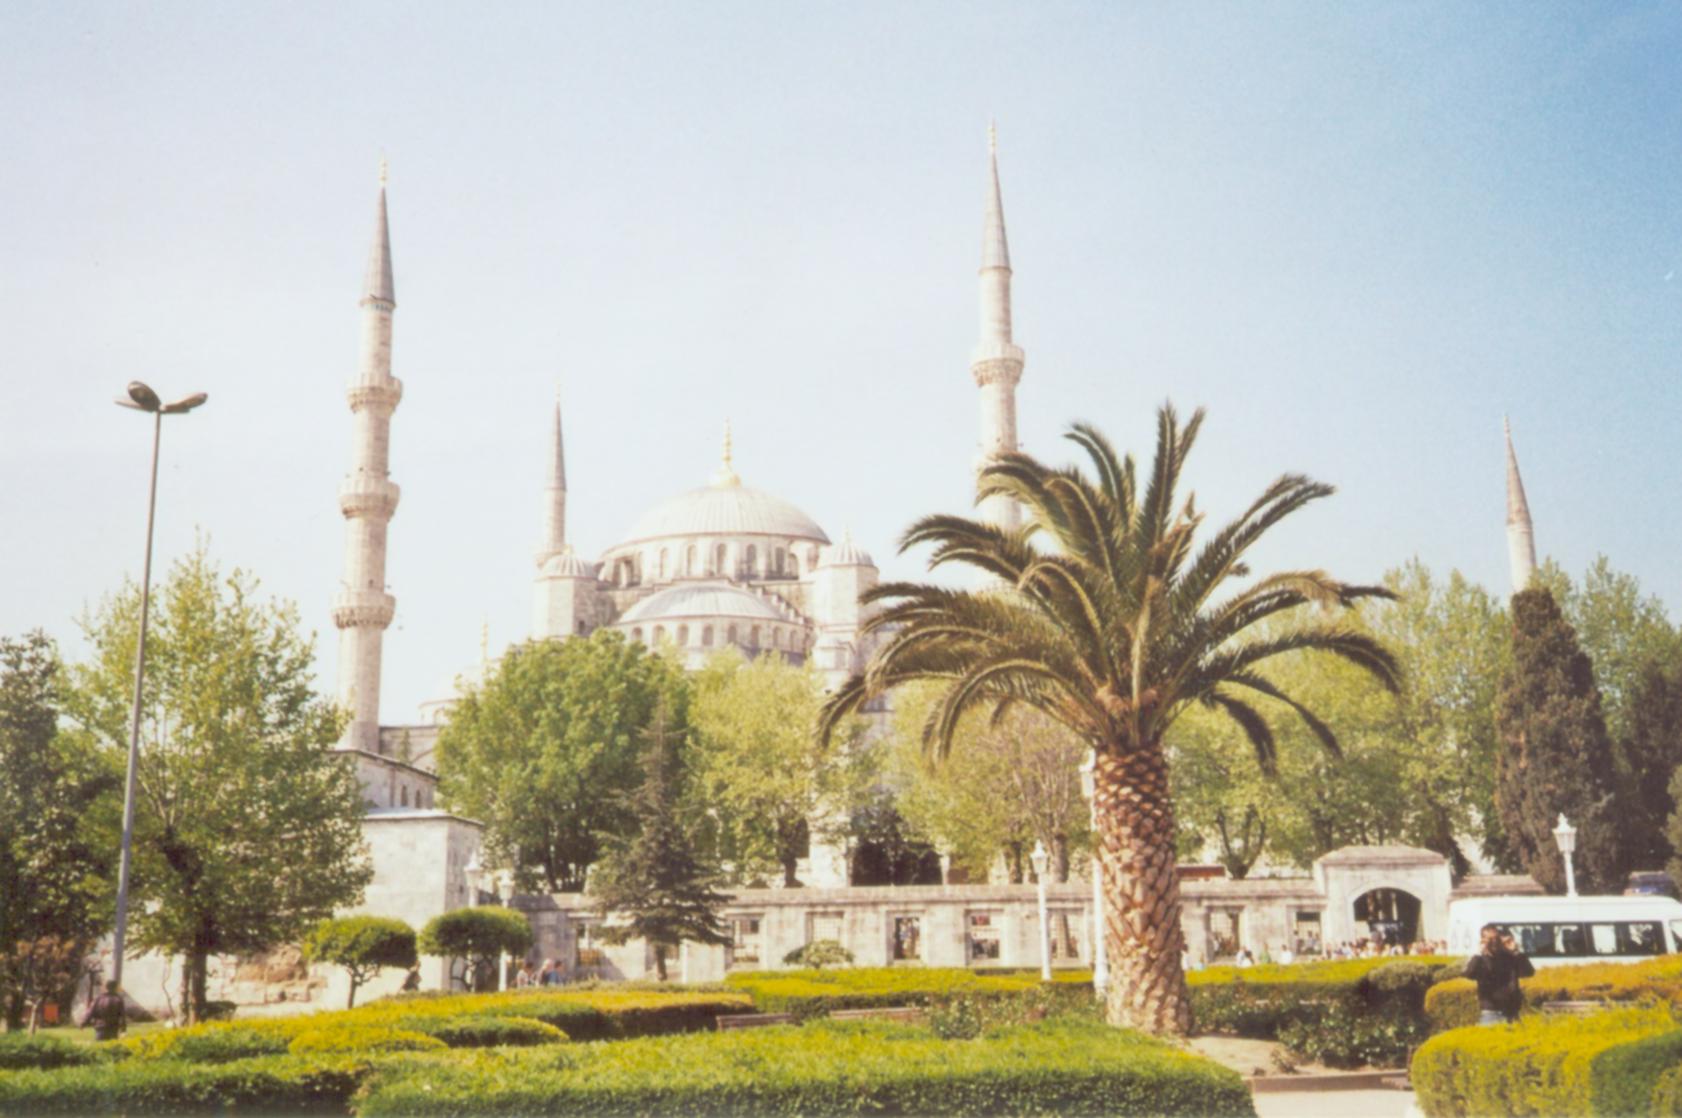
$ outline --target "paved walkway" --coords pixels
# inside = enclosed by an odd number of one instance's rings
[[[1259,1118],[1408,1118],[1414,1099],[1414,1092],[1392,1089],[1375,1090],[1323,1091],[1260,1093],[1253,1096]]]

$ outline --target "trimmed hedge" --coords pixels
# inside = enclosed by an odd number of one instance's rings
[[[0,1070],[71,1067],[106,1062],[112,1055],[103,1049],[75,1043],[62,1037],[38,1033],[33,1037],[20,1032],[0,1034]]]
[[[1656,1107],[1658,1084],[1667,1072],[1682,1067],[1682,1029],[1673,1029],[1658,1035],[1609,1048],[1592,1059],[1590,1073],[1593,1114],[1619,1116],[1661,1112]]]
[[[143,1059],[173,1059],[199,1063],[215,1064],[286,1053],[291,1040],[290,1032],[272,1022],[211,1023],[186,1029],[168,1030],[121,1042],[118,1050]]]
[[[1526,1007],[1537,1008],[1549,1001],[1582,1000],[1625,1002],[1651,997],[1682,1003],[1682,956],[1666,955],[1646,963],[1604,963],[1538,968],[1535,976],[1520,981]],[[1466,978],[1438,984],[1426,996],[1425,1010],[1435,1032],[1476,1024],[1478,1012],[1475,984]]]
[[[359,1055],[387,1053],[442,1051],[447,1048],[445,1042],[435,1037],[393,1027],[345,1025],[312,1030],[301,1033],[290,1042],[288,1049],[291,1055],[304,1056],[346,1053]]]
[[[1682,1066],[1676,1066],[1665,1072],[1659,1077],[1653,1090],[1650,1113],[1656,1118],[1675,1118],[1682,1115]]]
[[[1372,958],[1244,968],[1218,967],[1187,974],[1197,1029],[1281,1041],[1297,1056],[1340,1068],[1362,1065],[1400,1066],[1410,1050],[1430,1033],[1424,1007],[1427,992],[1448,960],[1432,957]]]
[[[619,1044],[474,1054],[388,1065],[371,1076],[357,1111],[366,1118],[389,1115],[639,1115],[677,1113],[777,1115],[874,1112],[943,1115],[1032,1113],[1049,1114],[1248,1116],[1254,1113],[1248,1088],[1236,1073],[1169,1044],[1095,1025],[1063,1025],[1008,1029],[974,1040],[939,1040],[920,1028],[881,1024],[822,1022],[805,1026],[646,1039]]]
[[[311,1114],[344,1115],[350,1112],[350,1100],[370,1068],[366,1062],[343,1058],[328,1060],[278,1056],[215,1064],[195,1064],[177,1060],[129,1060],[105,1065],[16,1072],[0,1075],[0,1115],[100,1114],[139,1115],[222,1114],[233,1111],[265,1114]]]
[[[735,973],[728,977],[727,986],[749,993],[754,1007],[766,1013],[789,1013],[801,1020],[824,1016],[836,1010],[934,1005],[959,997],[985,1001],[1040,996],[1073,1004],[1092,1001],[1089,972],[1069,972],[1048,986],[1040,981],[1038,972],[977,973],[966,968],[866,967]]]
[[[561,1043],[569,1039],[567,1034],[554,1026],[532,1018],[508,1016],[463,1016],[449,1017],[407,1017],[398,1022],[399,1028],[437,1038],[450,1048],[519,1047]]]
[[[1614,1009],[1588,1016],[1532,1015],[1515,1024],[1464,1028],[1437,1035],[1419,1048],[1409,1072],[1420,1106],[1430,1118],[1495,1115],[1548,1115],[1641,1114],[1648,1109],[1645,1101],[1635,1110],[1600,1111],[1596,1105],[1596,1065],[1608,1051],[1669,1032],[1675,1028],[1667,1006],[1650,1005]],[[1620,1063],[1615,1059],[1599,1066],[1602,1075],[1614,1074]],[[1598,1091],[1604,1098],[1612,1088],[1603,1082]]]

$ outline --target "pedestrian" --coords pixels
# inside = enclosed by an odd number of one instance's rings
[[[401,987],[401,992],[414,992],[419,990],[421,979],[418,965],[410,968]]]
[[[1481,930],[1481,952],[1469,960],[1464,975],[1476,981],[1480,1012],[1479,1025],[1493,1025],[1516,1021],[1524,1002],[1519,980],[1534,975],[1534,966],[1518,946],[1510,933],[1496,924],[1485,924]]]
[[[545,959],[539,978],[539,986],[560,985],[560,971],[554,959]]]
[[[83,1027],[93,1026],[96,1040],[107,1041],[116,1039],[126,1028],[126,1005],[115,980],[105,982],[105,991],[91,1002],[82,1022]]]

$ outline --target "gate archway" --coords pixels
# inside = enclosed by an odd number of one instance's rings
[[[1393,944],[1410,945],[1419,938],[1421,902],[1418,897],[1404,890],[1391,887],[1378,887],[1361,894],[1353,901],[1353,915],[1357,928],[1365,927],[1368,937],[1387,945]]]

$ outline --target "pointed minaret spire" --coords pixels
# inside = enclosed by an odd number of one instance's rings
[[[984,225],[979,283],[980,338],[972,356],[971,371],[981,391],[981,435],[977,470],[1017,449],[1015,389],[1021,377],[1025,359],[1024,351],[1014,343],[1012,334],[1011,273],[998,169],[996,128],[989,126],[989,163],[984,208]],[[1015,527],[1020,521],[1020,509],[1006,498],[989,498],[980,511],[984,519],[1002,527]]]
[[[543,541],[537,555],[537,565],[541,568],[549,558],[566,550],[568,546],[566,536],[566,506],[567,492],[561,410],[558,388],[557,391],[549,458],[549,470],[544,494],[543,517]]]
[[[353,462],[339,490],[339,504],[348,526],[342,586],[334,602],[332,617],[340,633],[338,702],[351,716],[341,748],[379,753],[379,711],[383,634],[394,616],[395,600],[386,590],[387,529],[400,497],[399,487],[389,479],[390,419],[402,396],[402,382],[391,375],[392,322],[395,304],[385,186],[386,171],[382,160],[375,232],[361,299],[363,325],[359,371],[347,393],[353,417]]]
[[[395,298],[386,195],[388,168],[383,156],[380,163],[378,198],[375,233],[365,276],[363,295],[365,300],[377,300],[395,307]]]
[[[1536,570],[1536,561],[1532,522],[1513,445],[1510,423],[1504,417],[1504,427],[1506,451],[1507,499],[1507,517],[1506,524],[1512,585],[1514,594],[1527,589],[1532,581]]]

